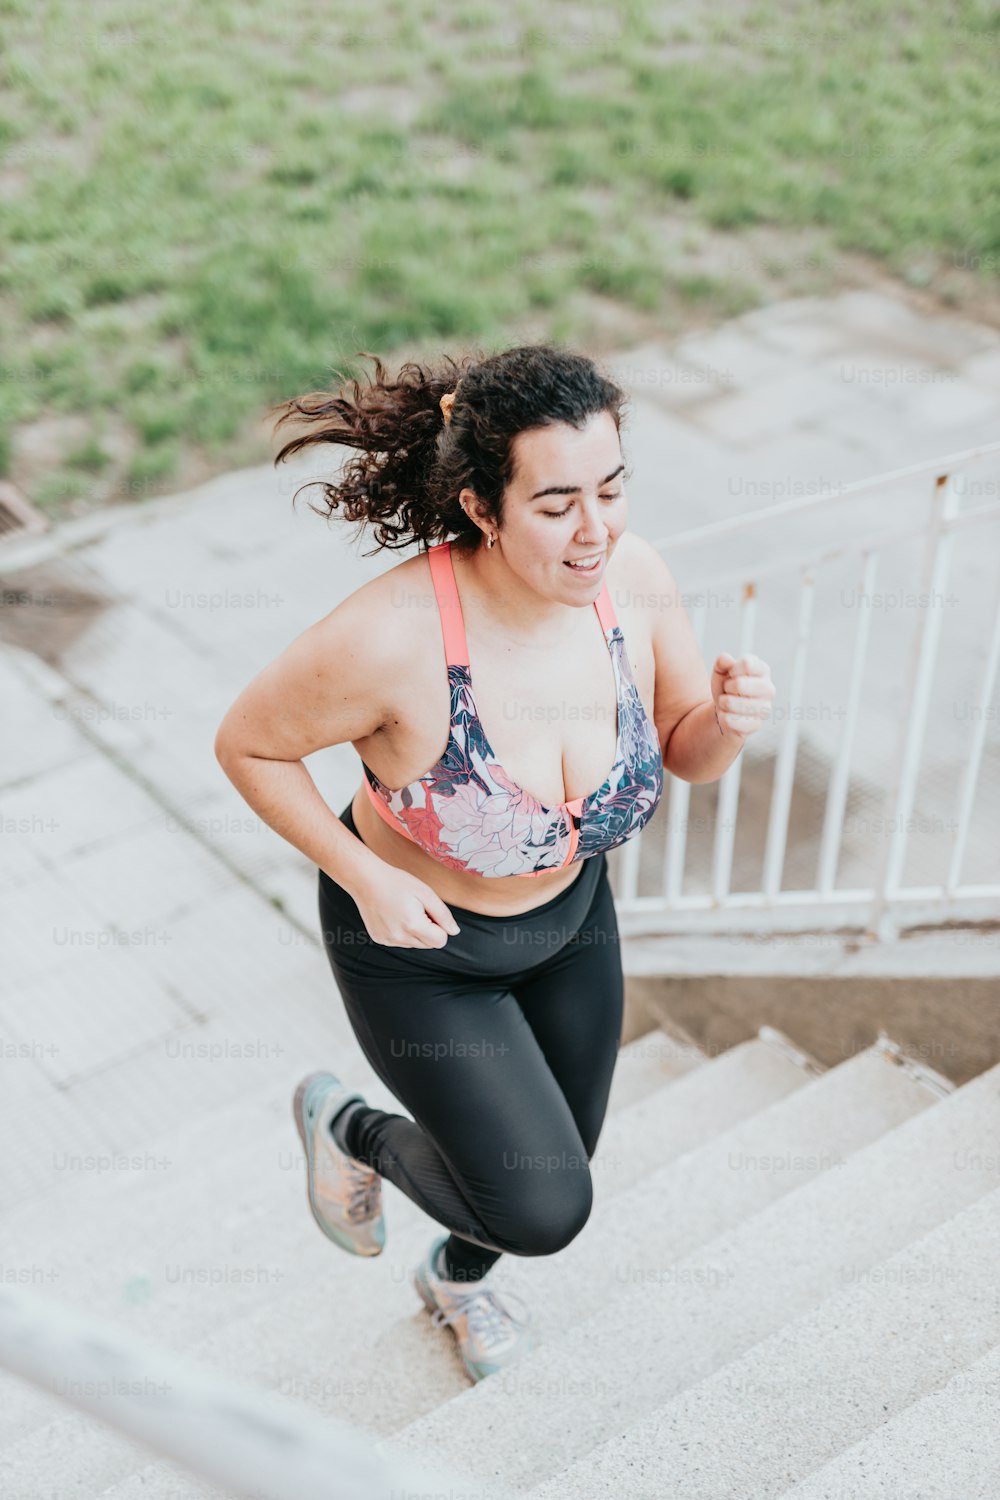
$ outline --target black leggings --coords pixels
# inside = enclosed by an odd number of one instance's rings
[[[319,910],[324,946],[354,1032],[373,1070],[414,1119],[365,1106],[349,1122],[348,1143],[352,1154],[388,1180],[452,1233],[445,1247],[445,1272],[456,1279],[478,1279],[506,1252],[528,1256],[553,1254],[573,1240],[588,1219],[594,1199],[589,1164],[604,1122],[623,1021],[623,982],[616,915],[604,854],[588,857],[574,882],[556,897],[524,914],[497,918],[450,905],[460,929],[441,949],[390,947],[371,940],[351,895],[319,870]],[[357,836],[350,805],[340,813],[341,820]]]

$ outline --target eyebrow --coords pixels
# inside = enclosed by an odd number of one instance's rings
[[[554,486],[538,491],[528,498],[532,500],[549,495],[564,495],[573,494],[581,490],[581,486]],[[608,484],[626,468],[623,462],[617,469],[600,481],[598,488],[602,488]]]

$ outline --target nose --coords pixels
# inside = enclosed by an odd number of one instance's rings
[[[609,533],[601,513],[601,502],[596,496],[592,498],[585,497],[583,503],[583,513],[575,538],[579,546],[592,545],[595,551],[603,549],[608,541]]]

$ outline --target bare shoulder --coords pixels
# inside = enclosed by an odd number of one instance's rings
[[[625,531],[619,537],[609,571],[613,571],[615,563],[620,561],[619,571],[615,579],[622,587],[640,592],[668,590],[673,593],[676,589],[676,583],[663,555],[645,538],[635,531]]]
[[[246,685],[227,712],[217,732],[216,754],[222,756],[251,754],[264,758],[296,760],[327,746],[362,740],[379,731],[393,714],[407,667],[412,629],[401,629],[388,605],[394,578],[404,571],[400,568],[368,581],[344,597],[331,611],[301,632]]]
[[[394,564],[381,573],[368,579],[344,597],[327,618],[349,619],[354,627],[364,632],[375,646],[394,643],[402,649],[418,630],[416,621],[430,617],[435,601],[426,554],[417,554]],[[419,649],[420,642],[414,642],[415,649]]]
[[[386,717],[395,712],[400,693],[404,694],[408,683],[412,685],[415,666],[428,650],[428,631],[434,628],[435,597],[425,553],[401,560],[347,595],[317,626],[320,635],[341,643],[349,637],[361,672],[373,690],[378,690]]]
[[[427,651],[427,633],[435,628],[438,606],[425,551],[414,556],[409,556],[363,584],[357,592],[357,610],[381,639],[395,646],[400,658],[413,658]]]
[[[657,621],[657,607],[675,603],[677,585],[662,555],[643,537],[635,531],[624,531],[618,538],[608,569],[608,586],[630,653],[651,650],[657,625],[663,629],[663,620]]]

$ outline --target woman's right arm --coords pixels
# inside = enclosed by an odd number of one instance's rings
[[[226,775],[258,816],[354,897],[375,941],[404,946],[441,946],[458,928],[449,909],[428,885],[376,856],[341,821],[321,796],[301,758],[320,749],[366,738],[390,718],[402,670],[399,635],[390,629],[391,611],[378,607],[377,580],[363,587],[296,639],[242,691],[224,717],[215,736],[215,754]]]
[[[382,692],[391,692],[392,663],[385,631],[373,627],[373,612],[361,589],[304,632],[254,678],[232,704],[218,728],[214,745],[215,755],[230,781],[260,818],[348,891],[383,862],[345,827],[320,794],[301,758],[320,749],[363,738],[375,732],[387,718]]]

